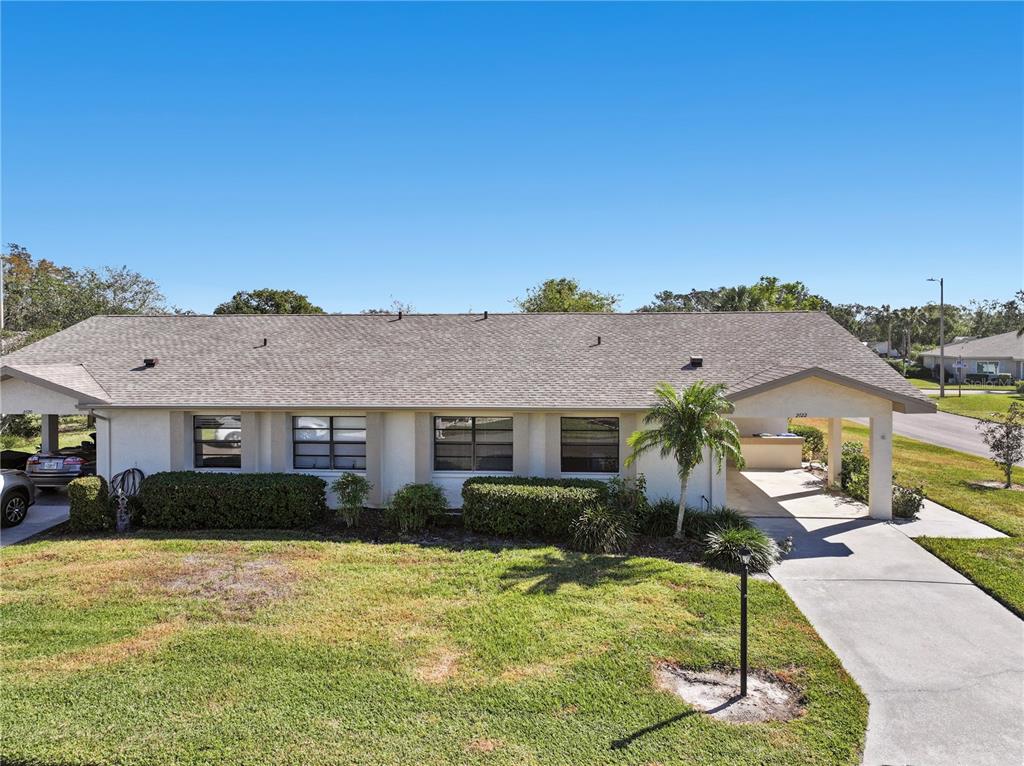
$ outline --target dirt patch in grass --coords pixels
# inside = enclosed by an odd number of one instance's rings
[[[297,576],[287,564],[275,557],[266,557],[241,561],[231,554],[209,553],[194,553],[183,558],[180,570],[162,580],[162,586],[167,592],[204,600],[216,606],[219,610],[237,618],[249,615],[252,611],[284,599],[292,594]]]
[[[675,694],[694,707],[716,719],[732,723],[752,723],[770,721],[787,721],[801,716],[805,709],[801,693],[796,687],[765,671],[752,671],[748,677],[748,693],[746,697],[739,697],[739,673],[730,669],[691,670],[666,662],[656,664],[654,674],[656,687]]]
[[[496,740],[485,738],[474,740],[468,743],[466,747],[467,751],[473,753],[490,753],[501,747],[502,743]]]
[[[994,481],[982,481],[980,482],[971,482],[970,486],[981,489],[997,489],[1011,491],[1016,491],[1020,492],[1024,491],[1024,484],[1013,483],[1011,487],[1006,487],[1004,482]]]
[[[442,649],[428,656],[416,669],[415,674],[422,681],[429,684],[443,684],[457,673],[459,656],[456,652],[446,649]]]
[[[22,667],[26,670],[40,672],[73,672],[106,666],[134,658],[161,648],[169,638],[184,628],[186,623],[183,618],[154,624],[133,635],[117,641],[92,647],[72,653],[39,659],[24,663]]]

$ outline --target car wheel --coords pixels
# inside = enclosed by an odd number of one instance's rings
[[[20,492],[12,492],[2,500],[2,510],[0,510],[0,522],[3,526],[10,527],[20,524],[26,517],[29,505],[27,496]]]

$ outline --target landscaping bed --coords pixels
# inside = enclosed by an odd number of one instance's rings
[[[712,719],[656,685],[655,670],[661,662],[698,669],[735,667],[738,650],[738,604],[735,575],[649,557],[579,554],[548,546],[486,545],[487,540],[449,527],[429,529],[432,541],[378,544],[325,538],[334,528],[301,532],[164,532],[88,538],[57,536],[4,551],[0,718],[4,763],[214,763],[403,764],[494,763],[857,764],[866,722],[866,700],[783,591],[772,582],[751,581],[751,663],[797,688],[802,713],[791,721],[738,724]],[[446,534],[478,545],[446,544]],[[359,534],[373,534],[372,518]]]

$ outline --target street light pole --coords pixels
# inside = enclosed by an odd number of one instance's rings
[[[740,627],[740,697],[747,697],[748,656],[747,645],[747,584],[749,567],[752,551],[745,545],[739,549],[738,553],[742,564],[740,590],[741,596]]]
[[[940,286],[940,369],[939,374],[940,392],[939,397],[944,398],[945,369],[944,362],[944,277],[937,278],[929,278],[927,281],[938,282]]]

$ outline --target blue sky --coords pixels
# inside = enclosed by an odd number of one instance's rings
[[[589,287],[623,295],[623,309],[636,308],[655,292],[755,281],[761,273],[802,280],[833,301],[900,304],[929,301],[937,290],[923,278],[944,273],[950,302],[1010,296],[1024,281],[1021,4],[389,4],[7,3],[2,4],[2,239],[71,265],[126,264],[156,279],[174,304],[205,312],[237,290],[268,286],[297,289],[330,311],[355,311],[401,298],[421,311],[510,310],[509,300],[546,277],[573,276]]]

